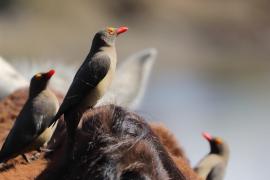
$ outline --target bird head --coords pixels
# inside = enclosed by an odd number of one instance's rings
[[[49,81],[54,74],[55,74],[55,69],[54,71],[53,69],[49,71],[44,73],[38,73],[33,76],[30,83],[30,96],[33,96],[37,94],[43,90],[46,89],[47,86]]]
[[[116,37],[121,34],[127,31],[129,29],[126,27],[118,27],[120,28],[107,27],[107,28],[96,33],[96,34],[94,38],[93,43],[97,43],[99,45],[113,46],[115,42]]]
[[[203,132],[202,135],[205,139],[209,142],[211,150],[210,149],[210,154],[223,154],[228,152],[228,145],[219,137],[215,137],[211,136],[208,132]]]

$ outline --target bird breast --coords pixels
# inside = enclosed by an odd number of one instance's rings
[[[34,146],[30,148],[32,149],[38,149],[39,147],[46,146],[49,141],[51,138],[57,125],[56,123],[53,127],[46,128],[34,141],[32,144]]]
[[[104,49],[102,50],[107,52],[111,62],[110,63],[110,67],[106,75],[91,92],[89,92],[83,103],[85,107],[91,107],[95,105],[99,99],[103,96],[110,86],[115,74],[117,60],[115,50],[114,48],[109,48],[111,49]]]
[[[214,154],[209,154],[211,155],[208,155],[200,162],[199,163],[195,169],[196,173],[203,179],[206,179],[209,174],[213,168],[217,167],[218,166],[223,164],[224,163],[222,157],[219,156]]]
[[[45,90],[38,96],[34,103],[36,106],[37,108],[39,105],[41,111],[44,112],[45,109],[47,112],[46,117],[48,117],[49,119],[45,119],[47,120],[51,120],[50,119],[50,117],[53,118],[58,110],[59,106],[58,100],[57,99],[55,95],[49,90]],[[51,139],[52,135],[54,132],[57,125],[56,123],[54,126],[47,127],[34,141],[32,144],[33,147],[31,148],[36,148],[40,147],[44,145]],[[46,123],[37,121],[36,123],[41,125],[42,127],[42,123]],[[42,108],[46,108],[42,110],[41,110]]]

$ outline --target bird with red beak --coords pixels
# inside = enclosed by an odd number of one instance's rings
[[[33,76],[30,83],[29,96],[17,118],[4,143],[1,149],[0,154],[0,162],[4,162],[21,154],[29,162],[24,153],[34,150],[39,150],[48,143],[51,138],[56,126],[50,125],[50,124],[56,113],[59,107],[59,103],[54,93],[47,88],[50,78],[55,74],[55,70],[51,70],[45,73],[39,73]]]
[[[108,27],[96,33],[92,41],[92,45],[89,53],[84,61],[78,70],[60,107],[58,112],[55,117],[52,123],[56,122],[60,117],[63,113],[67,128],[68,138],[70,142],[74,138],[77,127],[83,113],[89,108],[93,107],[97,102],[104,94],[107,90],[111,83],[115,73],[117,58],[116,54],[115,41],[118,36],[129,29],[126,27],[120,27],[118,28]]]
[[[227,165],[229,157],[229,148],[228,144],[218,137],[212,137],[209,133],[205,132],[201,135],[208,141],[210,145],[210,151],[197,165],[194,169],[197,173],[199,177],[200,177],[204,180],[223,180],[224,178],[225,172]]]

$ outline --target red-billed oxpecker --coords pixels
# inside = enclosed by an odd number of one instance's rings
[[[122,34],[129,29],[126,27],[113,28],[109,27],[96,33],[94,37],[92,42],[92,46],[89,53],[77,72],[61,105],[52,123],[56,122],[63,113],[64,117],[67,127],[68,137],[71,142],[74,137],[79,121],[86,109],[93,107],[97,102],[104,94],[110,85],[112,80],[115,73],[117,59],[116,54],[115,41],[118,35]]]
[[[28,160],[24,153],[34,150],[39,150],[44,146],[46,146],[52,135],[55,129],[56,125],[50,125],[59,107],[59,103],[54,93],[47,88],[48,83],[51,78],[55,72],[54,70],[50,70],[49,72],[45,73],[39,73],[33,76],[30,83],[29,96],[21,111],[18,116],[3,145],[0,152],[0,162],[6,161],[19,155],[23,155],[28,162]]]
[[[205,132],[204,131],[203,136],[209,143],[210,145],[210,150],[209,154],[204,157],[198,164],[194,169],[197,173],[199,177],[200,177],[204,180],[223,180],[229,157],[229,147],[221,138],[217,137],[212,137],[209,133]]]

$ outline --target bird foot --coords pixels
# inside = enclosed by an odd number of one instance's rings
[[[38,152],[34,153],[31,157],[32,162],[33,161],[39,159],[39,158],[41,154]]]

